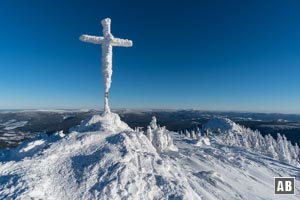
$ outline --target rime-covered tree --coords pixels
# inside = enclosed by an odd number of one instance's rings
[[[197,138],[194,130],[192,130],[191,133],[191,138],[196,139]]]
[[[170,150],[176,150],[178,149],[174,146],[172,137],[170,136],[169,132],[165,127],[161,127],[157,125],[157,122],[155,117],[153,117],[152,120],[147,128],[146,134],[148,139],[149,139],[158,152],[162,152],[169,149]]]
[[[153,133],[151,127],[152,126],[147,126],[147,130],[146,135],[148,139],[152,142],[153,140]]]
[[[267,135],[265,135],[266,149],[266,155],[271,156],[269,157],[276,158],[277,160],[278,156],[277,154],[274,146],[275,142],[274,138],[269,134]]]
[[[191,137],[191,135],[189,131],[187,130],[185,130],[185,136],[189,138]]]

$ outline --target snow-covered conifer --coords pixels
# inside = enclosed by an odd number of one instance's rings
[[[157,124],[157,120],[155,116],[154,117],[153,115],[152,120],[150,123],[150,127],[153,129],[154,129],[158,128]]]
[[[192,130],[191,133],[191,138],[196,139],[197,138],[194,130]]]
[[[191,135],[189,131],[187,129],[185,132],[185,136],[189,138],[191,137]]]
[[[275,149],[274,144],[275,141],[273,137],[269,134],[265,136],[266,150],[266,155],[267,155],[273,158],[277,159],[278,157],[278,156]]]
[[[168,149],[171,150],[176,150],[178,149],[174,146],[172,137],[170,135],[168,130],[166,130],[166,127],[161,127],[158,125],[155,117],[152,117],[152,120],[147,128],[146,135],[147,137],[158,152],[163,152],[163,151]]]
[[[300,150],[298,144],[296,143],[294,147],[296,155],[298,155],[298,159],[300,160]]]
[[[150,126],[147,126],[147,130],[146,135],[148,139],[152,142],[153,140],[153,135],[152,130]]]

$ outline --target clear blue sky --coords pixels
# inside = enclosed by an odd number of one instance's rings
[[[110,94],[111,108],[190,108],[210,110],[234,110],[247,111],[300,113],[300,1],[249,0],[199,1],[137,1],[82,1],[64,1],[2,0],[0,6],[0,109],[23,108],[103,108],[103,86],[101,77],[100,46],[84,43],[77,38],[82,34],[102,35],[101,19],[109,16],[112,20],[112,32],[114,36],[133,40],[134,44],[132,48],[117,47],[113,49],[113,81]]]

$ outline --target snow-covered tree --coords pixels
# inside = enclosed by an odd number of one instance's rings
[[[298,144],[296,143],[294,147],[296,155],[298,155],[298,160],[300,160],[300,150]]]
[[[248,128],[242,127],[240,132],[236,131],[230,130],[226,133],[223,132],[223,143],[232,146],[236,146],[243,147],[252,151],[260,152],[261,153],[283,162],[291,164],[300,163],[300,157],[299,153],[300,151],[298,145],[293,146],[291,142],[287,140],[286,136],[278,134],[276,141],[270,134],[263,137],[258,130],[254,131]]]
[[[289,146],[288,141],[285,135],[283,135],[283,139],[284,143],[283,141],[285,153],[286,155],[285,156],[285,160],[287,163],[291,163],[292,159],[291,158],[291,152],[289,150]]]
[[[191,138],[196,139],[197,139],[196,135],[194,130],[192,130],[191,133]]]
[[[199,127],[197,127],[196,130],[196,136],[198,140],[201,138],[201,131]]]
[[[286,137],[284,136],[283,138],[278,132],[277,137],[277,153],[280,161],[281,161],[285,162],[290,163],[290,155],[288,151],[286,141]]]
[[[196,134],[199,133],[201,133],[201,131],[199,127],[197,125],[196,130]]]
[[[147,126],[147,130],[146,135],[148,139],[152,142],[153,138],[153,133],[151,127],[152,126]]]
[[[156,117],[154,116],[153,115],[152,120],[150,123],[150,127],[153,129],[157,129],[158,128],[157,121]]]
[[[187,130],[185,130],[185,136],[189,138],[191,137],[191,135],[189,131]]]
[[[170,150],[176,150],[178,149],[174,146],[172,137],[171,137],[169,132],[165,127],[161,127],[157,125],[157,122],[155,117],[153,117],[152,120],[147,128],[146,136],[151,142],[158,152],[162,152],[169,149]]]
[[[266,149],[266,155],[267,155],[273,158],[277,159],[278,157],[278,155],[277,154],[274,146],[275,142],[274,138],[269,134],[267,135],[265,135]]]
[[[287,147],[290,154],[291,160],[291,161],[296,160],[298,160],[298,155],[297,155],[294,147],[291,142],[292,141],[288,141]]]

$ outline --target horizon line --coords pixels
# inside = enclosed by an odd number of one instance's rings
[[[194,110],[192,111],[209,112],[215,112],[230,113],[228,112],[237,113],[245,113],[264,114],[273,114],[292,115],[300,115],[300,113],[285,112],[277,111],[256,111],[236,110],[225,110],[219,109],[221,110],[215,110],[190,108],[124,108],[118,107],[116,108],[112,108],[112,110],[137,110],[141,111],[154,110],[162,110],[177,111],[186,110],[184,111],[189,111]],[[43,112],[56,111],[72,111],[70,110],[79,111],[85,111],[87,112],[92,110],[99,111],[103,111],[103,109],[97,108],[12,108],[14,109],[8,108],[0,108],[0,112],[7,111],[13,111],[17,112],[26,111],[39,111]]]

